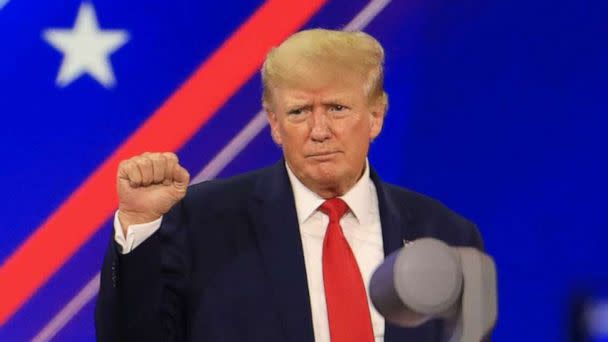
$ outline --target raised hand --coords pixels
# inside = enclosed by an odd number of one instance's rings
[[[118,216],[125,234],[127,229],[130,225],[154,221],[166,213],[180,200],[185,196],[190,177],[189,173],[179,163],[178,157],[172,152],[154,153],[147,152],[123,161],[119,164],[117,176],[117,189],[119,200],[119,211]]]

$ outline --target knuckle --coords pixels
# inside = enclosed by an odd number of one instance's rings
[[[131,174],[135,174],[139,175],[140,173],[138,166],[134,163],[130,163],[132,164],[129,164],[127,169]]]
[[[126,171],[130,179],[136,178],[140,176],[140,172],[137,167],[133,164],[131,164],[126,170]]]
[[[178,158],[176,154],[172,152],[164,152],[163,155],[167,160],[172,161],[178,161]]]
[[[141,165],[148,167],[152,166],[152,161],[149,157],[145,157],[140,160]]]
[[[161,168],[164,164],[166,159],[161,155],[163,154],[155,154],[153,158],[153,162],[159,166],[161,166]]]

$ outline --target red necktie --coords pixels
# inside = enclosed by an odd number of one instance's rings
[[[329,223],[324,239],[322,260],[323,264],[323,275],[331,342],[373,342],[374,338],[366,292],[360,271],[353,253],[343,234],[339,219],[348,211],[348,206],[342,199],[334,198],[324,202],[319,209],[329,216]]]

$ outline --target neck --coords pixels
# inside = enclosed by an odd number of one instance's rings
[[[325,199],[328,199],[337,197],[342,196],[346,193],[353,187],[354,183],[347,187],[323,187],[315,188],[312,186],[308,186],[307,184],[303,184],[312,191],[314,192],[321,197]]]

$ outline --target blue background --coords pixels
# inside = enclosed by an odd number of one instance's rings
[[[494,335],[494,341],[568,341],[572,330],[571,311],[573,298],[589,293],[601,296],[608,292],[608,200],[607,118],[608,108],[608,1],[518,0],[503,1],[393,0],[365,29],[384,45],[386,52],[386,86],[391,106],[381,136],[373,144],[369,159],[385,180],[431,195],[477,223],[498,269],[499,319]],[[63,56],[41,38],[47,28],[72,28],[80,2],[71,0],[59,2],[12,0],[0,8],[0,140],[3,161],[0,170],[4,196],[0,197],[0,261],[4,261],[131,132],[139,126],[262,2],[142,1],[93,1],[100,27],[127,30],[131,39],[110,57],[118,85],[108,90],[87,75],[60,89],[54,83]],[[97,272],[111,232],[110,221],[0,329],[0,341],[30,340]],[[191,173],[195,174],[259,111],[260,79],[255,75],[178,153]],[[270,164],[281,156],[265,129],[219,176],[224,177]],[[363,8],[365,1],[333,0],[323,7],[305,27],[341,28]],[[56,335],[56,341],[94,340],[92,301]]]

